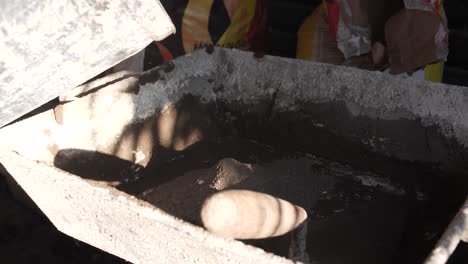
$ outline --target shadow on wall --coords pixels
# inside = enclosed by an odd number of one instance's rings
[[[56,150],[54,162],[55,166],[69,172],[91,180],[105,181],[114,186],[132,182],[138,178],[143,168],[148,166],[157,167],[161,161],[166,160],[196,143],[206,138],[212,138],[218,136],[217,128],[209,111],[206,106],[202,106],[195,97],[188,95],[155,116],[149,117],[145,121],[127,124],[110,147],[102,149],[98,147],[96,151],[89,151],[76,148],[71,148]],[[99,116],[91,113],[94,123],[108,119],[113,113],[106,113]],[[91,95],[88,106],[92,110],[95,98]],[[98,130],[91,140],[95,140],[101,136]],[[64,116],[65,121],[68,116]]]

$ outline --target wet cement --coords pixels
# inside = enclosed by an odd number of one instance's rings
[[[359,177],[367,172],[357,171],[349,167],[302,153],[286,154],[277,151],[270,146],[261,144],[255,141],[235,138],[227,138],[216,142],[199,142],[191,151],[169,161],[163,165],[161,170],[149,168],[140,181],[118,187],[135,193],[139,198],[147,201],[173,215],[190,222],[200,225],[199,214],[204,199],[215,192],[225,189],[245,189],[264,192],[297,204],[305,208],[309,215],[307,240],[309,257],[318,263],[349,263],[389,263],[397,249],[402,232],[405,212],[404,191],[397,187],[393,189],[364,185]],[[245,241],[280,255],[287,256],[288,250],[288,240],[287,236],[261,241]],[[375,182],[387,182],[382,177]]]

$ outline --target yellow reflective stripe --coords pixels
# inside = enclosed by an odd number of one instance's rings
[[[250,1],[242,1],[242,4],[238,5],[238,7],[231,19],[231,23],[222,36],[216,44],[220,46],[228,46],[229,44],[240,43],[247,40],[246,38],[251,26],[251,23],[255,14],[256,7],[257,1],[252,0]]]
[[[435,82],[442,82],[444,65],[444,62],[441,61],[436,63],[427,65],[426,66],[424,69],[424,80]]]
[[[194,47],[198,44],[202,44],[213,45],[211,37],[208,31],[208,25],[211,8],[213,4],[213,0],[189,0],[186,8],[184,12],[184,16],[182,22],[181,32],[184,49],[186,53],[193,51]]]
[[[314,54],[316,39],[315,41],[318,21],[319,17],[320,19],[320,14],[323,14],[323,4],[315,9],[313,13],[306,18],[300,28],[297,35],[298,39],[297,40],[297,44],[296,57],[300,59],[308,60],[312,60],[314,58]]]

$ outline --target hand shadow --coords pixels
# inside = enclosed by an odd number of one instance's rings
[[[113,155],[104,154],[96,151],[92,151],[77,149],[64,149],[58,151],[54,159],[54,166],[68,172],[79,176],[86,179],[105,182],[114,187],[127,182],[133,181],[139,174],[143,170],[143,166],[134,163],[117,157]]]

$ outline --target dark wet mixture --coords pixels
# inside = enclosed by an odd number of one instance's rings
[[[106,178],[105,172],[109,173],[109,177],[115,178],[115,173],[120,173],[122,182],[117,188],[149,202],[171,214],[194,224],[200,225],[199,213],[202,203],[207,196],[222,189],[237,188],[254,190],[271,194],[304,207],[309,213],[307,243],[308,251],[311,261],[319,263],[393,263],[407,260],[411,263],[423,259],[431,249],[450,219],[449,215],[456,211],[455,205],[450,213],[436,201],[445,189],[439,189],[435,192],[424,182],[409,187],[407,182],[399,180],[401,175],[391,177],[354,169],[351,166],[316,157],[308,153],[279,151],[274,147],[254,140],[235,137],[225,137],[214,140],[204,140],[180,151],[173,151],[161,148],[145,168],[139,167],[102,154],[93,153],[93,161],[109,169],[101,171],[100,179]],[[283,237],[258,241],[245,241],[280,255],[287,256],[287,243]],[[400,173],[419,171],[419,165],[402,163],[399,167],[409,169]],[[95,167],[85,163],[83,167],[73,171],[82,171]],[[441,217],[431,211],[446,210],[446,215]],[[427,169],[421,168],[421,175],[427,173]],[[450,186],[439,185],[449,190]]]

